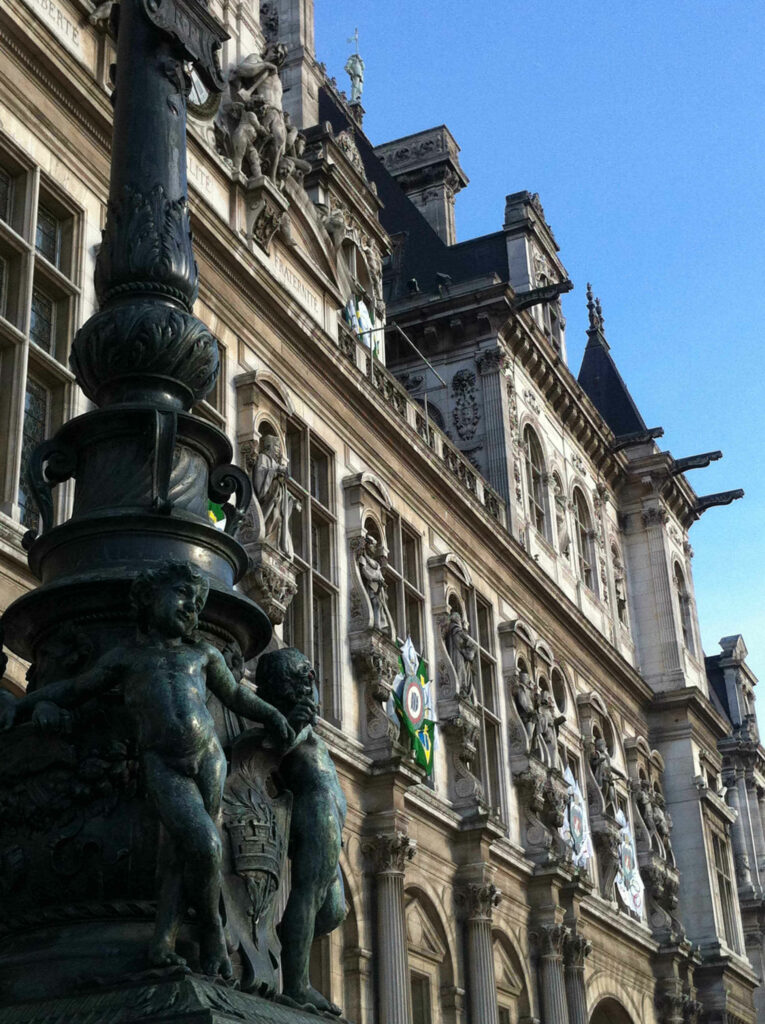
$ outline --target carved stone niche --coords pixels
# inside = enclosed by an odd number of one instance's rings
[[[631,737],[624,741],[639,867],[646,889],[648,921],[655,937],[664,943],[681,941],[686,933],[675,913],[678,902],[679,873],[676,867],[670,837],[672,822],[665,808],[661,782],[664,771],[664,762],[658,751],[652,751],[643,737]]]
[[[619,863],[619,825],[616,819],[619,791],[624,788],[622,773],[613,766],[612,759],[615,752],[615,735],[604,700],[595,691],[577,696],[580,724],[584,742],[586,787],[591,831],[598,857],[601,893],[606,899],[614,899],[613,887]]]
[[[369,753],[383,759],[399,751],[400,727],[388,709],[393,683],[399,671],[399,653],[395,642],[396,631],[388,604],[385,570],[388,558],[385,527],[391,507],[389,495],[383,482],[371,472],[361,472],[343,479],[348,545],[349,592],[349,642],[355,677],[361,686],[363,695],[365,744]]]
[[[262,607],[274,625],[282,624],[290,603],[297,591],[296,573],[289,522],[293,511],[299,511],[299,505],[288,492],[286,482],[290,468],[286,456],[287,417],[293,412],[293,406],[284,388],[274,377],[261,371],[254,371],[235,377],[237,405],[237,437],[241,461],[253,483],[253,501],[243,520],[238,537],[248,554],[249,568],[241,584],[243,591]]]
[[[477,653],[477,644],[470,635],[468,608],[473,584],[468,568],[456,554],[449,553],[429,558],[428,567],[436,643],[436,674],[439,723],[445,736],[451,770],[450,796],[457,808],[484,810],[484,791],[478,775],[481,718],[477,707],[473,678],[473,663]]]
[[[565,863],[571,856],[559,833],[568,797],[568,788],[562,775],[557,746],[557,734],[561,721],[548,680],[554,659],[548,647],[537,639],[531,627],[520,619],[499,623],[503,680],[508,692],[508,733],[511,771],[520,796],[522,842],[528,856],[537,864]]]

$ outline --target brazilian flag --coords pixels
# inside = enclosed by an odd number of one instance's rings
[[[430,686],[424,661],[416,651],[410,637],[406,639],[400,650],[399,659],[400,672],[393,685],[393,702],[398,717],[409,735],[415,760],[430,776],[433,770],[435,743],[435,722],[429,717],[432,713],[430,702]]]
[[[210,525],[221,531],[225,530],[225,514],[221,505],[208,500],[208,516],[210,521]]]

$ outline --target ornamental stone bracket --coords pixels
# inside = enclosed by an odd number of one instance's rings
[[[273,237],[284,224],[289,206],[289,202],[278,188],[266,177],[248,180],[242,191],[245,216],[245,235],[247,240],[255,243],[268,254]]]
[[[399,670],[399,653],[394,641],[372,628],[349,635],[350,650],[355,676],[363,691],[365,748],[372,757],[385,759],[404,749],[399,743],[400,725],[388,714],[388,703],[391,696],[393,683]]]
[[[480,731],[480,716],[474,705],[465,699],[458,697],[439,705],[441,713],[439,721],[447,746],[452,769],[451,786],[453,804],[460,809],[472,809],[479,812],[485,810],[483,786],[478,777],[478,743]]]
[[[240,585],[244,593],[262,607],[274,625],[279,625],[283,623],[288,608],[297,591],[297,576],[294,562],[267,542],[252,542],[245,539],[255,532],[252,527],[252,517],[248,512],[240,530],[239,539],[245,548],[248,556],[249,568]]]
[[[647,918],[654,938],[664,945],[682,943],[685,938],[685,930],[675,913],[679,900],[679,871],[654,852],[638,852],[640,873],[645,886]]]
[[[551,770],[534,756],[529,754],[522,763],[517,758],[513,768],[513,779],[518,788],[521,810],[521,839],[527,856],[537,865],[565,865],[571,862],[571,852],[561,837],[559,830],[563,823],[565,809],[568,799],[568,785],[559,773]]]

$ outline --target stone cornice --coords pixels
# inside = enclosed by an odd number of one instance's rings
[[[726,737],[730,731],[730,727],[724,718],[714,707],[698,687],[692,686],[655,694],[648,714],[657,723],[653,731],[660,733],[662,720],[672,721],[672,713],[685,709],[692,730],[700,735],[703,740],[708,742],[710,735],[714,741]]]

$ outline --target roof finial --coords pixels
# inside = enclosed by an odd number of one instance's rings
[[[599,328],[603,331],[604,325],[604,321],[600,299],[596,297],[595,302],[595,311],[597,318]]]
[[[596,307],[593,298],[592,286],[588,281],[586,294],[587,296],[587,306],[589,318],[589,323],[590,329],[597,329],[599,325],[596,311]]]

